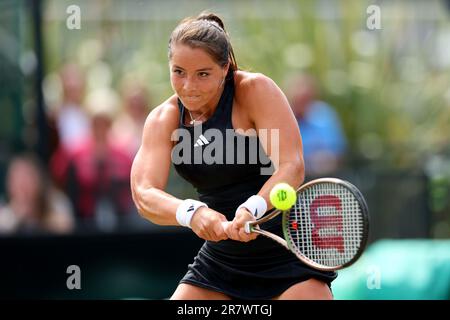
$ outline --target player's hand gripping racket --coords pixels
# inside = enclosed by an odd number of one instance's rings
[[[297,198],[295,203],[290,209],[283,211],[271,209],[265,216],[258,220],[247,222],[245,228],[246,233],[254,232],[273,239],[294,253],[302,262],[316,269],[328,271],[341,269],[350,265],[356,261],[364,250],[368,236],[369,219],[368,214],[368,208],[363,196],[357,188],[349,182],[334,178],[321,178],[309,182],[301,186],[297,191]],[[260,229],[259,225],[282,213],[282,227],[284,235],[284,239],[270,232]]]

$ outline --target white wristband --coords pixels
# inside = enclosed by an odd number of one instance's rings
[[[198,208],[203,207],[209,207],[204,203],[196,200],[190,199],[185,199],[178,207],[176,213],[176,219],[178,223],[182,226],[188,227],[192,227],[190,225],[192,217]]]
[[[267,209],[267,204],[264,198],[258,195],[253,195],[237,208],[236,212],[241,208],[246,208],[257,219],[261,218],[263,216]]]

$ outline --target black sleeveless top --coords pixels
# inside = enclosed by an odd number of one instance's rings
[[[174,166],[179,175],[189,182],[196,188],[200,200],[206,203],[209,207],[226,215],[228,220],[232,220],[235,209],[249,197],[257,193],[263,185],[270,177],[273,171],[272,163],[265,152],[257,136],[242,135],[235,132],[232,123],[232,110],[234,94],[234,80],[232,78],[226,81],[224,89],[215,112],[207,121],[195,126],[184,126],[185,109],[182,103],[178,98],[178,105],[180,113],[179,128],[184,131],[172,152],[172,158]]]
[[[179,138],[172,151],[172,161],[177,172],[195,187],[201,200],[211,208],[225,215],[228,221],[233,220],[237,207],[251,196],[258,193],[273,172],[273,166],[263,149],[257,136],[246,136],[236,133],[232,125],[232,111],[234,95],[234,79],[228,79],[214,114],[205,122],[199,125],[189,127],[184,125],[185,109],[182,102],[177,100],[180,113]],[[200,250],[180,283],[186,283],[224,293],[231,297],[243,299],[268,299],[279,295],[292,285],[313,277],[321,280],[329,284],[337,275],[333,272],[321,272],[305,265],[299,261],[295,255],[267,237],[259,236],[254,240],[247,242],[234,241],[230,239],[217,242],[206,241]],[[263,224],[261,227],[282,237],[281,215]]]

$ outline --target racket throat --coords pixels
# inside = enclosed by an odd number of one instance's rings
[[[276,235],[266,231],[259,228],[251,227],[251,232],[263,235],[275,241],[286,248],[286,249],[290,250],[286,240]]]

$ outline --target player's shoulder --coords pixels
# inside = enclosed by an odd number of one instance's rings
[[[147,121],[157,124],[161,124],[169,122],[177,121],[180,113],[178,109],[177,102],[177,95],[172,95],[171,97],[153,109],[147,117]]]
[[[247,99],[253,96],[261,97],[261,95],[265,95],[269,94],[278,88],[274,81],[269,77],[261,73],[256,73],[238,70],[235,74],[235,79],[236,95]]]
[[[155,126],[155,125],[167,127],[177,126],[179,118],[179,110],[177,104],[177,95],[173,95],[162,103],[156,107],[152,109],[147,118],[146,122],[146,126],[148,125]]]
[[[263,89],[275,85],[275,82],[271,78],[267,76],[262,73],[257,73],[239,70],[235,74],[235,80],[236,86],[240,89],[248,90]]]

